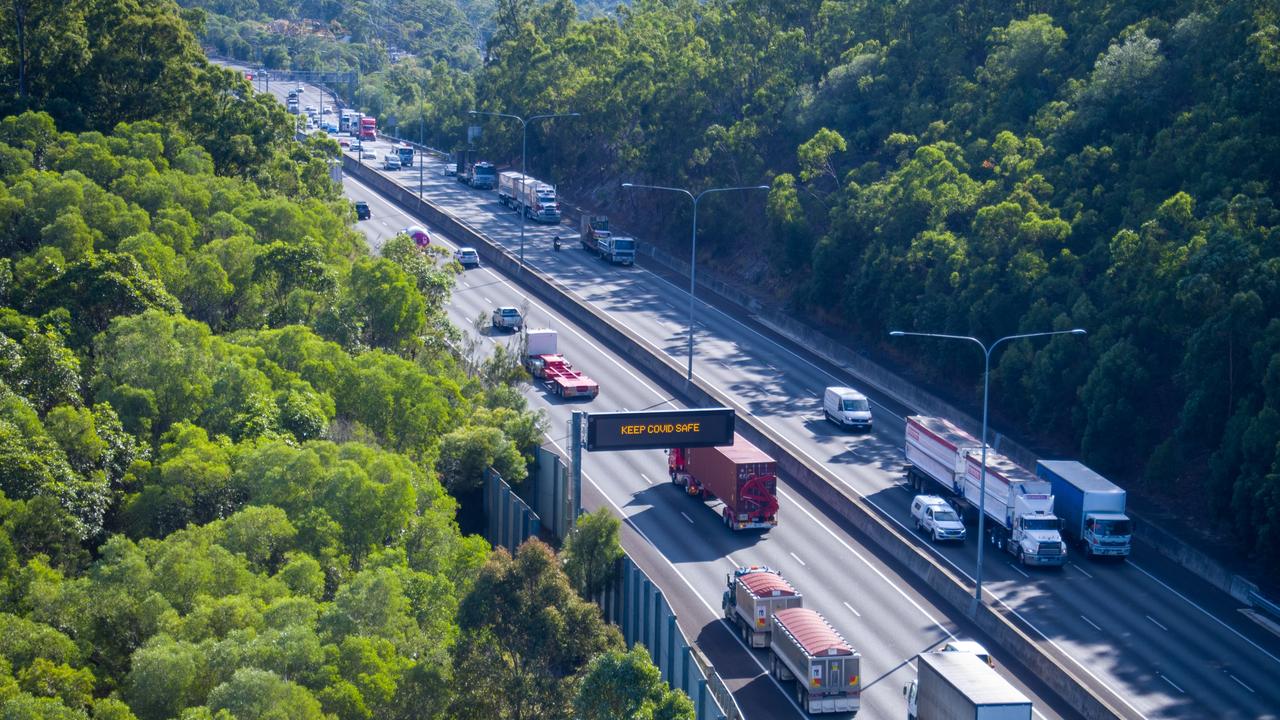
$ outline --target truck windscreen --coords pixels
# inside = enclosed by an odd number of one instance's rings
[[[1026,518],[1023,522],[1024,529],[1029,530],[1058,530],[1060,526],[1060,521],[1056,518]]]
[[[1131,521],[1127,520],[1100,520],[1096,522],[1094,530],[1096,534],[1106,536],[1124,536],[1132,534],[1131,525]]]

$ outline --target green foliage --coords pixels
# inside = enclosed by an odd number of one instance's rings
[[[616,576],[617,562],[625,555],[620,543],[620,522],[606,507],[587,513],[579,517],[565,542],[562,555],[565,572],[577,592],[584,598],[593,598],[610,584]]]
[[[661,672],[652,662],[643,646],[637,645],[627,652],[611,651],[598,656],[586,667],[574,701],[575,717],[585,720],[690,720],[695,717],[695,709],[691,700],[680,691],[670,689],[661,679]]]
[[[514,558],[501,548],[495,551],[458,609],[462,635],[454,651],[456,700],[453,710],[456,718],[560,717],[569,715],[575,677],[597,653],[622,649],[619,630],[602,622],[599,609],[576,595],[550,547],[533,538],[522,545]]]

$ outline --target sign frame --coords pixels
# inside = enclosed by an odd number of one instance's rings
[[[668,410],[591,413],[587,415],[586,450],[593,451],[660,449],[679,447],[699,447],[728,446],[733,444],[737,413],[733,408],[717,407]]]

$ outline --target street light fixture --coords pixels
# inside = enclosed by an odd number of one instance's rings
[[[575,112],[565,113],[554,113],[542,114],[525,117],[512,114],[484,111],[470,110],[469,115],[483,115],[513,119],[519,121],[522,127],[522,155],[521,176],[527,176],[526,167],[527,129],[528,123],[537,120],[552,118],[579,117],[580,113]],[[524,261],[525,214],[522,202],[520,217],[520,239],[519,262],[522,268]]]
[[[1078,328],[1067,330],[1019,334],[1002,337],[987,345],[975,337],[935,333],[892,331],[888,334],[893,337],[915,336],[970,341],[978,345],[984,353],[984,380],[981,431],[981,456],[978,519],[978,549],[975,582],[974,607],[981,603],[982,579],[982,572],[985,542],[985,487],[987,450],[988,402],[990,359],[995,348],[1003,342],[1012,340],[1065,334],[1085,335],[1088,331]]]
[[[626,188],[648,189],[680,193],[685,195],[691,199],[693,204],[690,274],[689,305],[688,354],[686,382],[692,382],[693,376],[693,365],[695,289],[697,223],[697,213],[700,200],[707,194],[732,191],[757,190],[771,190],[770,185],[723,187],[706,189],[696,195],[687,189],[662,186],[627,183],[623,183],[621,187]]]

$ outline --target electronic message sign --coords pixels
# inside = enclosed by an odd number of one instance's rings
[[[703,408],[697,409],[629,412],[589,413],[587,419],[587,450],[629,450],[685,447],[732,446],[736,415],[732,408]]]

